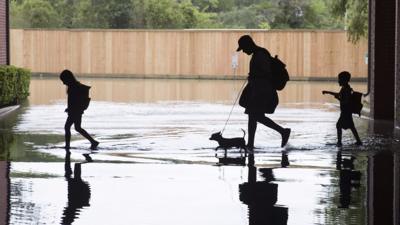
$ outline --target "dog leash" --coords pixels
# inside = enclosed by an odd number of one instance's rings
[[[221,132],[222,135],[228,123],[228,121],[229,121],[235,105],[236,105],[236,103],[239,98],[242,91],[244,87],[247,82],[247,80],[244,81],[242,85],[233,104],[229,114],[228,119],[227,119],[223,128]]]

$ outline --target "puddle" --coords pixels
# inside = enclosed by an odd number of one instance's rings
[[[336,148],[336,131],[335,124],[339,115],[337,105],[333,99],[321,94],[321,90],[338,90],[336,82],[291,82],[284,91],[279,93],[281,104],[271,118],[282,126],[292,128],[292,133],[288,145],[284,149],[280,148],[280,136],[262,125],[258,126],[254,155],[250,157],[236,149],[228,150],[227,156],[223,150],[214,151],[218,143],[209,140],[210,135],[222,129],[242,81],[155,80],[128,79],[82,79],[81,81],[92,86],[91,105],[84,115],[82,127],[95,136],[101,143],[97,151],[91,153],[88,142],[73,132],[70,161],[65,161],[66,157],[63,147],[63,128],[65,120],[65,89],[57,79],[33,79],[28,103],[0,122],[0,131],[2,142],[0,169],[3,178],[0,184],[6,192],[0,200],[3,206],[8,206],[0,214],[10,224],[189,224],[288,224],[293,225],[316,224],[370,224],[371,211],[366,210],[371,206],[367,196],[374,196],[375,192],[367,192],[372,186],[381,187],[370,178],[386,169],[378,167],[398,157],[394,150],[398,144],[385,124],[377,124],[363,117],[354,117],[355,124],[365,145],[358,147],[351,145],[354,141],[350,130],[343,133],[344,148]],[[241,107],[236,106],[223,136],[232,137],[244,136],[241,129],[247,130],[247,118]],[[354,83],[352,88],[366,92],[366,83]],[[391,150],[380,159],[381,152]]]

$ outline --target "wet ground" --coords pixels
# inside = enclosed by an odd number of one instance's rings
[[[97,151],[89,151],[89,143],[74,132],[71,154],[66,155],[63,145],[63,127],[66,117],[64,110],[66,106],[65,88],[57,79],[33,79],[31,85],[31,97],[21,108],[0,121],[1,149],[0,155],[4,161],[0,163],[0,171],[9,178],[1,181],[5,199],[0,198],[6,215],[0,218],[10,224],[216,224],[236,225],[249,224],[374,224],[370,217],[379,218],[371,203],[374,193],[374,175],[379,165],[398,161],[399,138],[388,123],[371,121],[365,116],[354,116],[354,121],[365,145],[356,147],[350,131],[344,131],[344,148],[336,148],[336,123],[338,116],[338,103],[331,97],[321,95],[322,90],[338,91],[338,84],[331,82],[292,82],[279,95],[281,103],[271,118],[281,125],[292,129],[291,137],[286,148],[280,148],[280,135],[259,124],[254,155],[246,156],[237,149],[229,150],[226,156],[222,150],[215,151],[217,143],[209,140],[210,135],[222,129],[243,81],[100,79],[81,79],[83,83],[90,85],[92,101],[83,118],[83,127],[101,142]],[[247,130],[247,118],[241,107],[236,106],[224,133],[227,138],[243,136],[242,129]],[[366,83],[353,83],[352,88],[366,93]],[[392,174],[392,185],[398,184],[398,179]],[[387,158],[379,162],[381,153]]]

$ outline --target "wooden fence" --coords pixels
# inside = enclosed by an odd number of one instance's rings
[[[342,70],[350,71],[354,77],[367,77],[367,66],[364,58],[367,51],[367,41],[363,40],[357,44],[353,44],[347,41],[346,33],[341,31],[289,30],[276,31],[254,30],[62,30],[12,29],[10,35],[11,64],[31,69],[32,72],[45,73],[58,73],[65,68],[69,69],[78,74],[117,76],[196,77],[233,77],[234,73],[230,63],[237,46],[237,40],[241,35],[250,34],[259,45],[267,48],[273,55],[277,54],[286,63],[290,74],[294,77],[303,78],[318,77],[323,78],[334,77]],[[246,76],[250,57],[240,52],[238,60],[240,64],[235,75]]]

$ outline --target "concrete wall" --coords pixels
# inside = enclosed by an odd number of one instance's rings
[[[8,39],[9,34],[8,29],[8,0],[0,0],[0,65],[9,64],[9,57],[8,48],[9,44]]]

